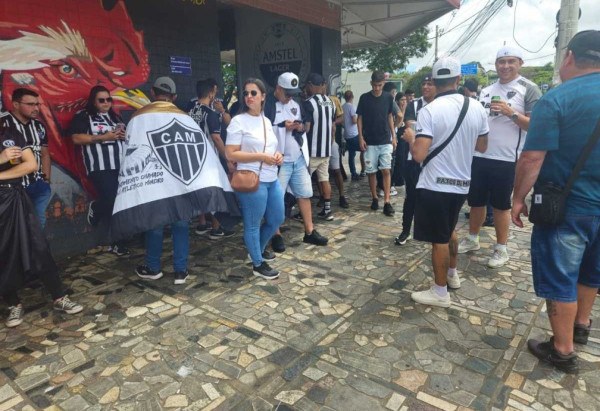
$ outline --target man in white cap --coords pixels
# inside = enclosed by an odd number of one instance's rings
[[[279,171],[279,180],[284,191],[288,190],[295,196],[305,228],[304,242],[322,246],[328,244],[328,239],[319,234],[314,228],[312,221],[312,213],[310,200],[313,194],[310,174],[308,169],[309,159],[306,137],[300,107],[292,97],[300,93],[298,77],[294,73],[286,72],[279,76],[274,92],[267,96],[264,109],[265,117],[269,118],[279,142],[278,151],[284,154],[284,159]],[[271,239],[271,246],[275,252],[285,252],[285,243],[279,231]]]
[[[469,235],[459,243],[459,254],[480,249],[479,240],[479,231],[486,217],[486,207],[488,200],[493,208],[494,224],[496,235],[496,244],[493,249],[493,253],[487,263],[488,267],[495,268],[501,267],[508,262],[507,244],[510,221],[511,199],[515,174],[515,166],[524,144],[529,123],[529,116],[535,104],[542,95],[536,84],[521,76],[519,72],[523,64],[522,54],[519,49],[506,46],[498,51],[495,64],[498,75],[498,81],[482,90],[480,100],[487,112],[490,131],[488,148],[485,153],[476,153],[472,167],[472,179],[467,202],[471,208],[469,220]]]
[[[429,104],[421,109],[416,123],[416,134],[408,128],[403,137],[409,144],[411,153],[415,161],[424,165],[417,184],[414,223],[414,236],[416,240],[432,243],[432,261],[435,284],[428,290],[412,293],[411,298],[418,303],[448,308],[450,304],[449,288],[460,288],[460,280],[456,270],[458,242],[455,229],[460,210],[466,199],[471,179],[471,164],[474,151],[486,152],[488,127],[485,111],[481,105],[457,92],[461,70],[460,62],[452,57],[443,57],[434,64],[432,75],[437,93],[436,98]]]

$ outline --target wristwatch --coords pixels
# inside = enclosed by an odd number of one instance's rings
[[[510,115],[510,119],[513,121],[517,121],[519,116],[517,112],[516,111],[514,112]]]

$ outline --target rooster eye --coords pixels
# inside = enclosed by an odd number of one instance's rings
[[[64,64],[59,67],[59,69],[60,73],[67,76],[71,77],[75,75],[76,73],[75,68],[72,66],[68,64]]]

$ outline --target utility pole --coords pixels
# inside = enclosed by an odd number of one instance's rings
[[[566,48],[571,38],[576,34],[578,29],[579,10],[579,0],[561,0],[561,6],[558,17],[558,32],[556,52],[554,67],[553,84],[558,85],[560,82],[559,69],[566,53]]]
[[[435,56],[434,62],[438,60],[438,42],[439,32],[438,25],[436,25],[435,43],[435,47],[434,58]]]

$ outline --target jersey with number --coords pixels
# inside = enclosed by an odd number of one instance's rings
[[[487,113],[489,126],[488,147],[485,153],[475,153],[479,157],[510,162],[516,162],[522,150],[526,137],[526,131],[521,129],[509,116],[493,113],[490,109],[492,97],[497,96],[507,103],[513,110],[521,114],[530,114],[535,104],[541,96],[541,92],[535,83],[519,75],[515,80],[503,84],[498,81],[483,89],[480,95],[480,100]]]

